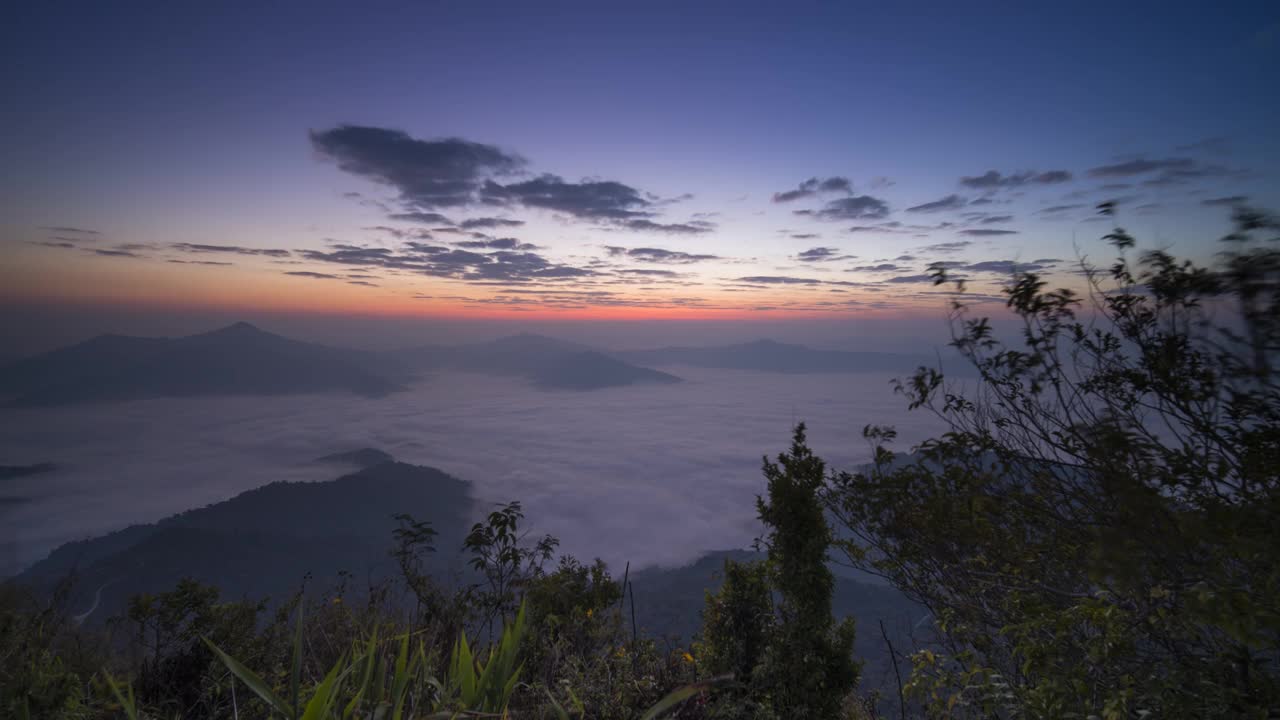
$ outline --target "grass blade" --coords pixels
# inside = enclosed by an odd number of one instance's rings
[[[651,708],[642,716],[641,720],[655,720],[689,698],[711,688],[716,685],[722,684],[733,680],[732,674],[721,676],[705,681],[684,686],[671,692]]]
[[[223,651],[206,638],[202,638],[206,644],[232,673],[243,682],[270,706],[273,711],[288,717],[294,717],[289,706],[273,692],[269,685],[259,676]]]

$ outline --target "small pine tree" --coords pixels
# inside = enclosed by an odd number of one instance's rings
[[[772,583],[779,594],[777,625],[756,676],[766,689],[773,711],[786,718],[829,718],[838,716],[845,697],[852,691],[858,679],[861,665],[853,660],[854,620],[849,617],[837,625],[832,616],[833,576],[827,564],[832,538],[820,496],[826,479],[826,464],[808,448],[804,423],[796,426],[790,451],[778,456],[776,465],[765,458],[763,464],[768,496],[756,498],[759,517],[770,530],[764,541]]]
[[[840,715],[842,704],[857,683],[861,665],[853,660],[854,624],[851,618],[837,624],[832,617],[833,576],[827,565],[827,553],[833,541],[820,498],[826,477],[825,464],[807,447],[804,424],[797,425],[789,453],[779,455],[776,464],[764,458],[764,472],[767,482],[767,498],[757,497],[758,515],[769,531],[761,542],[768,551],[765,563],[725,563],[725,582],[717,594],[708,594],[704,618],[702,657],[711,672],[732,672],[746,692],[726,696],[717,710],[728,717],[834,718]]]

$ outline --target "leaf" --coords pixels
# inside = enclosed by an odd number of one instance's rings
[[[705,681],[684,686],[673,691],[653,706],[642,716],[640,720],[655,720],[687,699],[711,688],[732,681],[733,675],[729,674],[716,677]]]
[[[136,700],[131,685],[127,686],[127,695],[122,692],[117,684],[110,674],[104,673],[107,682],[112,692],[117,699],[123,710],[126,716],[130,720],[138,720],[139,716],[136,706]],[[22,707],[24,718],[30,718],[29,711],[25,697]]]
[[[336,692],[345,676],[354,669],[355,664],[347,664],[345,654],[336,663],[316,689],[299,720],[322,720],[329,716],[331,707],[336,699]]]
[[[544,688],[544,692],[551,704],[556,716],[560,720],[571,720],[569,715],[565,709],[558,702],[549,690]]]
[[[243,682],[271,707],[275,711],[287,717],[293,717],[290,707],[272,691],[270,687],[263,679],[219,648],[207,638],[201,638],[205,643],[232,673]]]

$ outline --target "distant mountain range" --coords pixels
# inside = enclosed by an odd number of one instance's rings
[[[466,371],[524,378],[537,387],[550,390],[590,390],[640,384],[681,383],[681,377],[653,368],[681,366],[786,373],[838,373],[877,372],[907,376],[920,365],[937,366],[938,358],[925,355],[824,350],[766,340],[711,347],[678,347],[612,352],[532,334],[515,335],[488,342],[459,345],[428,345],[378,352],[331,347],[284,338],[241,322],[212,332],[172,339],[105,335],[0,367],[0,403],[12,406],[46,406],[165,397],[228,395],[280,395],[340,391],[375,398],[401,389],[418,378],[435,372]]]
[[[802,345],[782,343],[770,340],[758,340],[753,342],[709,347],[668,347],[646,350],[616,352],[612,355],[621,360],[646,366],[686,366],[706,368],[747,370],[783,373],[826,373],[881,372],[908,375],[921,365],[936,366],[937,358],[932,356],[894,353],[842,351],[813,349]]]
[[[246,323],[238,323],[212,332],[172,339],[106,335],[14,363],[0,369],[0,395],[7,397],[12,406],[43,406],[149,398],[238,394],[249,395],[277,395],[334,391],[345,391],[373,397],[397,390],[402,385],[362,364],[362,353],[287,339],[261,330]]]
[[[380,355],[382,361],[396,370],[414,372],[450,370],[459,370],[525,377],[537,386],[547,389],[587,390],[646,383],[666,384],[680,382],[680,377],[632,364],[587,346],[532,334],[520,334],[487,342],[452,346],[430,345],[392,351]]]
[[[331,347],[288,339],[259,329],[247,323],[238,323],[213,332],[172,339],[106,335],[0,367],[0,400],[11,406],[48,406],[151,398],[226,395],[281,395],[340,391],[375,397],[397,391],[425,371],[460,370],[520,376],[545,389],[587,390],[643,383],[673,383],[681,380],[673,375],[633,365],[583,346],[534,335],[520,335],[485,343],[456,346],[428,346],[388,352],[370,352]]]

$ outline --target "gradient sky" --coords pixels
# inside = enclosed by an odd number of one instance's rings
[[[1208,258],[1237,203],[1280,209],[1280,6],[1276,3],[487,3],[49,3],[13,9],[0,32],[5,54],[0,135],[0,294],[10,328],[34,308],[221,311],[452,318],[759,320],[828,316],[892,320],[939,312],[943,299],[923,275],[930,262],[951,262],[978,295],[995,295],[1013,263],[1055,274],[1067,284],[1078,257],[1109,258],[1095,204],[1118,200],[1120,222],[1148,246]]]

